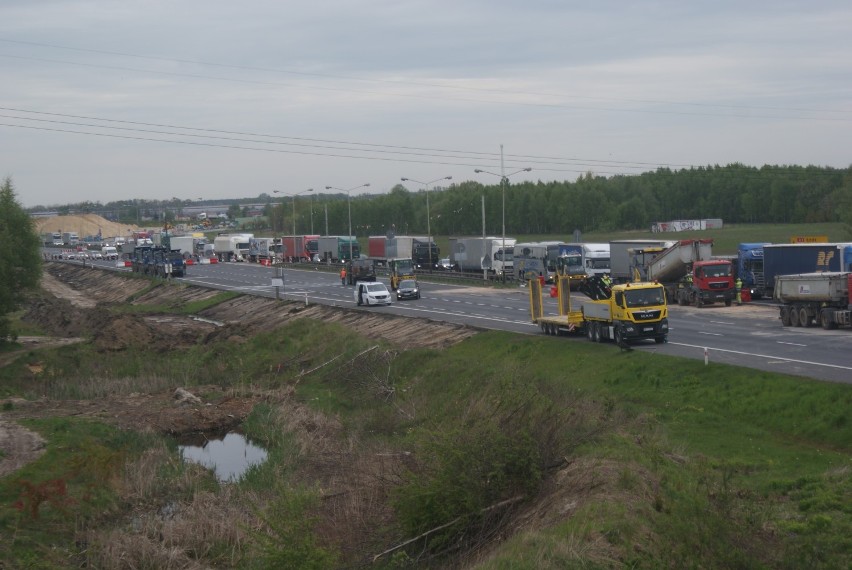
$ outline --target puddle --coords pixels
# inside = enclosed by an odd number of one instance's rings
[[[218,480],[222,482],[233,482],[239,480],[252,465],[263,463],[267,458],[267,451],[255,445],[243,435],[235,432],[231,432],[221,436],[211,436],[207,438],[203,436],[201,441],[196,445],[178,445],[180,452],[185,460],[200,464],[213,470]]]

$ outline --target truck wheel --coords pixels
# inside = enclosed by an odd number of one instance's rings
[[[586,333],[587,337],[590,342],[594,342],[594,323],[590,322],[586,323]]]
[[[789,309],[790,318],[790,322],[791,326],[796,327],[801,326],[799,319],[799,312],[798,307],[794,306]]]
[[[790,308],[785,306],[780,308],[780,319],[783,327],[787,327],[791,326]]]
[[[807,308],[803,306],[800,309],[799,319],[801,326],[806,327],[810,327],[812,324],[812,320],[808,314]]]
[[[602,342],[603,338],[602,332],[603,326],[600,322],[594,322],[594,342],[598,343]]]
[[[725,299],[725,301],[724,302],[726,307],[728,307],[732,306],[732,300],[730,299]]]
[[[614,336],[614,340],[617,345],[622,346],[623,346],[624,342],[623,335],[621,330],[620,327],[616,326],[615,329]]]
[[[699,294],[697,297],[696,295],[696,307],[703,307],[704,303],[703,300]]]
[[[825,309],[820,312],[820,322],[823,329],[828,330],[836,329],[838,324],[834,321],[832,311],[828,309]]]
[[[664,336],[657,336],[659,337],[655,337],[654,340],[656,344],[660,344],[665,343],[666,339],[666,337]]]

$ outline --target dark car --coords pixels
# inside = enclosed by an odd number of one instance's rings
[[[400,282],[396,292],[397,300],[412,299],[420,299],[420,290],[418,282],[416,280],[408,279]]]

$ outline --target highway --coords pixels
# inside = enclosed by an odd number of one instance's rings
[[[722,363],[834,382],[852,383],[852,331],[841,329],[829,331],[817,327],[807,328],[782,327],[775,307],[769,304],[747,304],[740,307],[708,306],[702,308],[669,306],[670,335],[668,343],[659,345],[649,341],[634,344],[633,349],[637,350],[704,360],[706,351],[709,362]],[[310,264],[305,268],[284,268],[284,287],[278,291],[281,298],[370,311],[384,311],[394,314],[467,324],[482,328],[529,334],[541,334],[538,327],[529,321],[529,299],[526,287],[496,288],[425,282],[421,281],[421,300],[396,302],[386,307],[357,307],[352,286],[342,286],[337,273],[317,270]],[[275,268],[248,263],[223,263],[189,266],[186,277],[175,280],[206,287],[270,297],[277,295],[271,281],[275,275]],[[129,270],[115,267],[115,262],[89,261],[86,263],[122,271]],[[556,299],[545,298],[545,307],[549,313],[556,314]],[[571,301],[582,305],[587,299],[581,294],[574,293]],[[585,337],[561,337],[566,342],[588,342]]]

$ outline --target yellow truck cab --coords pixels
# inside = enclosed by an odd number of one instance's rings
[[[657,343],[663,343],[667,341],[668,329],[667,308],[665,291],[662,284],[648,282],[622,284],[613,286],[609,298],[588,301],[583,308],[587,331],[587,335],[590,340],[598,342],[604,339],[612,339],[618,344],[628,343],[635,340],[652,339]]]

